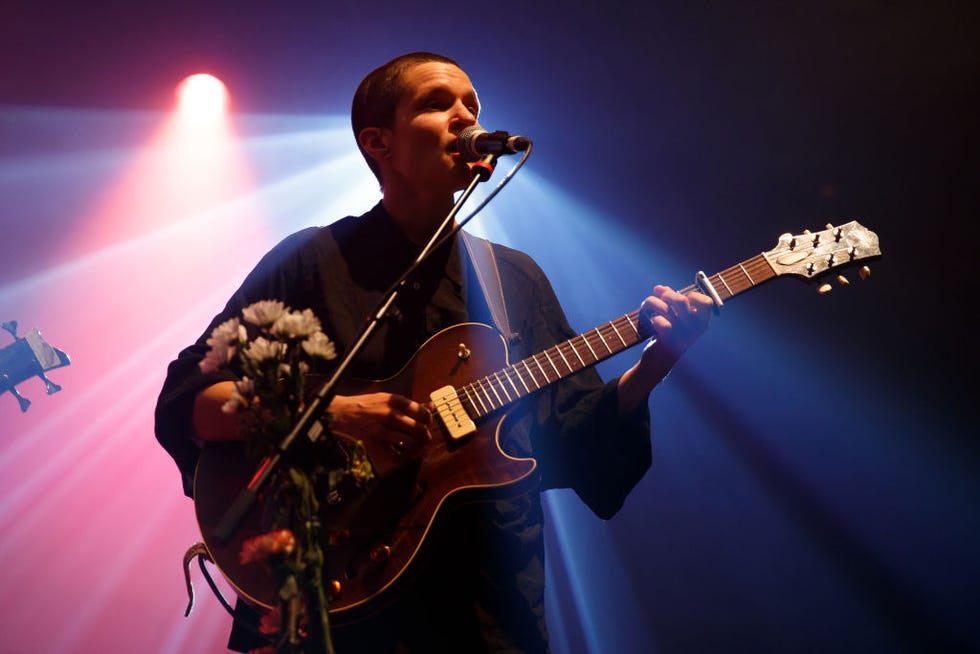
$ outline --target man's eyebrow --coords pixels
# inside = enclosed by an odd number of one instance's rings
[[[418,94],[414,96],[413,102],[423,102],[438,96],[444,95],[451,96],[455,94],[447,85],[438,84],[430,87],[419,89]],[[480,111],[481,105],[478,96],[475,90],[470,90],[462,95],[464,102],[473,104]]]

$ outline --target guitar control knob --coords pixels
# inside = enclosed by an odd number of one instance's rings
[[[817,292],[822,295],[830,292],[833,287],[828,283],[824,283],[818,287]]]
[[[859,277],[863,280],[868,279],[871,275],[871,271],[868,266],[864,266],[859,269]]]
[[[330,532],[328,539],[328,544],[331,546],[338,547],[344,545],[349,540],[350,534],[349,530],[345,529],[338,529]]]
[[[846,286],[850,283],[848,279],[843,275],[837,275],[837,280],[842,286]]]
[[[379,565],[383,565],[389,560],[391,553],[391,548],[387,545],[376,545],[370,552],[370,556],[372,563]]]
[[[331,593],[331,597],[336,597],[340,595],[342,591],[342,586],[339,580],[334,579],[329,582],[328,587]]]

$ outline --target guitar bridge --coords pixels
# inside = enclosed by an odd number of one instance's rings
[[[430,398],[434,404],[436,411],[451,439],[458,440],[476,432],[476,425],[466,412],[458,396],[456,389],[450,384],[431,393]]]

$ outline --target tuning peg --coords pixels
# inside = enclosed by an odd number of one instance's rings
[[[19,403],[22,412],[26,412],[31,404],[31,401],[20,394],[17,388],[12,386],[9,390],[15,397]]]
[[[817,290],[818,294],[824,295],[832,291],[832,286],[828,283],[824,283],[819,286]]]
[[[37,375],[44,381],[46,389],[47,394],[50,395],[57,392],[62,390],[62,387],[48,379],[43,372]]]
[[[863,280],[867,280],[871,275],[871,271],[869,266],[864,266],[859,269],[859,277]]]
[[[837,276],[837,280],[841,285],[842,286],[846,286],[850,283],[848,279],[843,275],[839,275]]]

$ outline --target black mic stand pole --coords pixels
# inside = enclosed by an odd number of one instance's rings
[[[473,163],[473,178],[414,262],[387,292],[375,313],[371,315],[360,334],[326,383],[322,386],[313,400],[302,414],[290,432],[281,441],[274,452],[266,457],[257,469],[251,480],[224,514],[213,532],[215,539],[223,543],[229,540],[253,505],[262,489],[298,437],[305,435],[313,441],[317,440],[325,429],[319,420],[336,394],[337,385],[352,362],[363,348],[387,314],[408,278],[427,257],[439,241],[441,235],[452,223],[462,206],[473,192],[478,184],[489,179],[493,171],[498,155],[489,153],[481,160]]]

